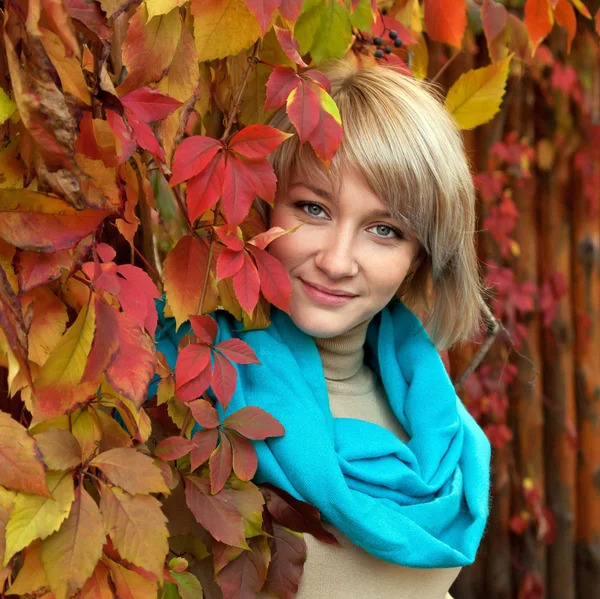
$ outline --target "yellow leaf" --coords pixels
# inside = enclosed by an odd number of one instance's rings
[[[24,494],[18,494],[15,499],[14,506],[6,530],[6,544],[5,565],[14,554],[30,544],[35,539],[44,539],[57,530],[68,516],[74,497],[73,475],[69,472],[55,472],[49,471],[47,475],[47,485],[54,498],[47,498],[36,495]]]
[[[461,75],[450,89],[446,97],[445,106],[453,116],[460,129],[472,129],[491,120],[499,110],[505,91],[509,70],[510,61],[513,54],[487,67],[471,70]]]
[[[185,4],[186,0],[146,0],[145,2],[149,20],[155,16],[159,15],[163,15],[171,12],[174,8],[179,7]]]
[[[234,55],[248,47],[259,38],[261,32],[258,22],[248,9],[244,0],[214,0],[209,3],[202,0],[192,0],[191,9],[194,19],[194,34],[199,61],[201,62]]]
[[[4,123],[14,112],[17,108],[16,104],[7,94],[1,87],[0,89],[0,124]]]
[[[42,453],[44,461],[50,470],[69,470],[81,463],[82,459],[81,448],[76,438],[69,431],[58,428],[53,428],[39,434],[35,437],[36,442]]]
[[[183,425],[189,409],[184,403],[175,397],[171,397],[168,401],[167,409],[169,417],[181,429]],[[187,428],[184,432],[189,439],[194,424],[193,418],[188,421],[189,423]]]
[[[77,59],[73,56],[67,57],[65,54],[65,48],[59,37],[51,31],[45,29],[41,29],[42,34],[41,39],[43,45],[59,76],[62,85],[63,91],[75,97],[85,104],[91,106],[91,99],[89,91],[86,84],[81,65]]]
[[[68,517],[59,531],[42,541],[41,557],[48,580],[56,599],[65,599],[81,587],[92,574],[97,563],[101,556],[105,537],[100,513],[96,503],[81,484],[76,490],[75,499]]]
[[[161,504],[157,499],[149,495],[131,495],[116,487],[111,488],[102,484],[101,489],[100,509],[106,532],[111,538],[115,547],[123,558],[144,569],[153,573],[162,581],[164,561],[169,549],[168,544],[168,533],[166,525],[167,520],[161,509]]]
[[[418,44],[412,46],[412,58],[410,65],[411,70],[416,79],[424,80],[427,75],[429,58],[428,51],[427,42],[423,34],[418,34]]]
[[[165,493],[169,492],[159,468],[157,468],[151,458],[132,448],[115,448],[102,453],[95,457],[90,464],[100,469],[110,481],[132,494]]]
[[[74,323],[66,332],[46,361],[35,381],[36,388],[40,388],[62,384],[74,387],[81,381],[87,363],[87,359],[91,349],[95,333],[95,303],[91,300],[82,309]]]
[[[29,334],[28,358],[42,367],[59,342],[64,332],[68,318],[66,306],[48,287],[42,286],[33,290],[33,317]]]
[[[138,408],[133,401],[116,392],[105,380],[101,389],[101,404],[116,408],[131,436],[142,442],[146,442],[150,435],[151,431],[151,424],[148,416],[142,408]]]
[[[108,210],[113,213],[121,212],[121,203],[119,190],[116,179],[116,172],[115,168],[106,167],[102,160],[94,160],[82,154],[75,154],[75,161],[88,178],[82,178],[81,185],[81,189],[85,196],[87,204],[91,207]]]
[[[175,396],[174,384],[174,380],[172,376],[167,377],[162,379],[161,380],[158,385],[157,392],[157,405],[162,405]]]
[[[138,574],[113,561],[104,556],[103,560],[110,570],[111,576],[115,586],[117,596],[121,599],[156,599],[157,595],[157,587],[156,582],[149,581]]]
[[[7,523],[8,523],[13,506],[15,496],[15,492],[0,487],[0,564],[4,563],[5,549],[6,544],[5,539],[5,532]]]
[[[7,592],[8,595],[20,595],[33,594],[44,587],[48,586],[48,581],[40,558],[41,542],[36,539],[24,552],[24,562],[14,582]]]
[[[117,90],[120,96],[141,87],[159,80],[171,65],[180,37],[182,24],[178,8],[173,9],[169,14],[156,16],[149,20],[146,8],[146,4],[142,3],[137,9],[130,21],[126,37],[122,47],[122,53],[123,63],[128,73],[127,77]]]
[[[102,432],[99,423],[95,417],[95,413],[86,407],[73,414],[72,421],[72,433],[78,442],[81,448],[82,460],[87,461],[97,449],[98,445],[102,438]]]

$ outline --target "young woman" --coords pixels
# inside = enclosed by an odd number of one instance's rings
[[[262,364],[238,367],[238,384],[229,412],[247,405],[259,405],[280,420],[287,431],[283,437],[255,443],[259,459],[258,482],[267,481],[316,506],[342,547],[327,546],[305,533],[308,551],[298,599],[409,599],[443,599],[462,566],[473,562],[483,534],[489,509],[489,442],[457,397],[437,350],[467,340],[480,326],[481,288],[474,245],[475,199],[473,184],[460,135],[451,118],[428,86],[386,66],[358,69],[352,61],[339,60],[324,69],[332,85],[331,94],[341,112],[344,140],[327,173],[308,145],[300,145],[296,136],[282,145],[271,157],[279,185],[274,209],[260,207],[270,225],[298,231],[278,238],[268,248],[283,264],[293,287],[289,314],[273,309],[271,326],[264,330],[241,332],[239,323],[218,311],[219,339],[238,336],[253,348]],[[269,124],[293,134],[294,130],[283,108]],[[428,310],[424,328],[415,314]]]

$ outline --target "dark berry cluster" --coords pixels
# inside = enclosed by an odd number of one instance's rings
[[[384,53],[389,54],[392,52],[392,46],[385,44],[384,46],[384,41],[382,37],[378,36],[373,38],[373,44],[379,48],[375,52],[375,58],[382,58]],[[398,33],[394,30],[390,30],[388,34],[389,38],[393,43],[394,47],[399,48],[402,46],[402,40],[398,37]],[[381,48],[383,45],[383,51]]]

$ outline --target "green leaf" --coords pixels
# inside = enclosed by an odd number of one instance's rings
[[[0,124],[4,123],[14,112],[17,109],[16,104],[6,93],[1,87],[0,89]]]

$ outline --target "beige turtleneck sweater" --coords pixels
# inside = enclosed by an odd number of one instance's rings
[[[326,528],[336,535],[342,546],[334,547],[319,541],[309,534],[304,535],[307,546],[307,557],[297,599],[452,599],[447,591],[460,572],[461,567],[449,568],[421,569],[404,567],[379,560],[355,545],[337,529],[327,524]],[[322,362],[328,390],[331,410],[334,417],[347,417],[365,420],[389,429],[405,442],[409,438],[392,411],[378,377],[364,361],[363,348],[370,319],[339,336],[327,339],[315,338]],[[274,595],[261,593],[258,598],[269,599]]]

